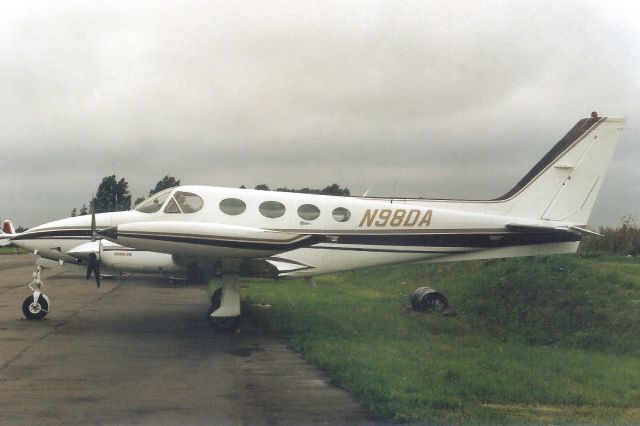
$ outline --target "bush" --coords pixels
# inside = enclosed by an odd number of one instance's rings
[[[598,232],[604,235],[604,237],[591,236],[584,238],[580,245],[580,252],[605,252],[640,256],[640,229],[631,216],[626,216],[621,219],[621,223],[617,228],[609,227],[600,227]]]

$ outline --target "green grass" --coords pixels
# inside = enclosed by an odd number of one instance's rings
[[[11,255],[15,254],[15,253],[17,249],[18,254],[23,254],[28,253],[28,251],[24,249],[11,246],[6,246],[4,247],[0,247],[0,255],[7,255],[11,254]]]
[[[275,282],[252,279],[243,293],[244,302],[271,304],[271,310],[246,308],[252,321],[285,340],[311,362],[326,371],[333,382],[357,395],[365,407],[385,419],[434,423],[640,423],[640,266],[626,259],[606,259],[559,256],[451,264],[414,264],[375,268],[317,278],[318,288],[312,288],[301,280]],[[418,314],[411,311],[408,298],[415,288],[425,284],[446,293],[457,315]]]

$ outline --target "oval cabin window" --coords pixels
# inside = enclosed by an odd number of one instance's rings
[[[246,206],[245,202],[239,199],[235,198],[229,198],[221,201],[219,205],[220,210],[224,213],[228,215],[238,215],[242,214],[246,210]]]
[[[278,218],[284,215],[285,211],[285,207],[282,203],[275,201],[265,201],[259,205],[259,210],[262,215],[269,218]]]
[[[320,213],[320,209],[317,206],[309,204],[304,204],[299,207],[297,211],[300,218],[311,221],[319,217]]]
[[[341,207],[337,207],[339,208],[334,209],[332,213],[333,218],[337,221],[340,222],[345,222],[349,220],[351,216],[351,215],[350,211],[345,208]]]

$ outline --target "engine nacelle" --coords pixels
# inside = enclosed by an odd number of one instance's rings
[[[100,251],[100,260],[102,265],[106,267],[120,272],[143,273],[153,273],[186,275],[188,272],[188,268],[182,265],[176,264],[171,254],[135,250],[124,247],[118,246],[116,247],[102,247]]]
[[[275,231],[261,228],[202,222],[156,221],[124,223],[98,232],[100,236],[114,243],[143,250],[172,254],[220,259],[261,258],[291,250],[312,245],[324,239],[324,236]]]

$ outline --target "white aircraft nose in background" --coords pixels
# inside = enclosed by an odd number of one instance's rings
[[[6,246],[11,244],[10,238],[11,239],[21,234],[15,232],[15,229],[11,220],[9,219],[4,219],[2,226],[2,231],[0,234],[0,246]]]

